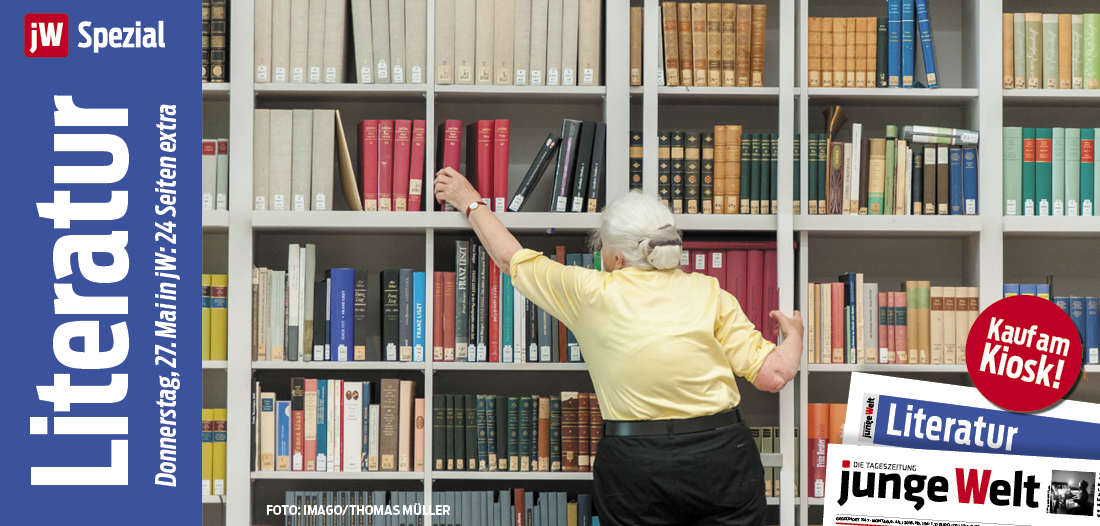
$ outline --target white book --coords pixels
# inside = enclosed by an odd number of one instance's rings
[[[268,200],[270,154],[270,110],[257,108],[254,112],[254,122],[253,137],[254,141],[253,156],[253,184],[254,210],[262,211],[267,209]]]
[[[388,16],[389,22],[390,56],[391,82],[397,84],[406,83],[405,74],[406,63],[405,34],[405,0],[389,0]]]
[[[564,0],[562,14],[561,55],[561,86],[571,86],[577,84],[577,72],[580,0]]]
[[[297,317],[299,327],[297,340],[298,358],[299,362],[311,361],[311,354],[306,339],[307,301],[306,290],[312,291],[312,287],[308,285],[312,283],[312,269],[308,267],[308,249],[315,246],[311,244],[299,248],[299,263],[298,268],[299,272],[296,293],[298,297],[297,304],[298,308]],[[312,306],[311,300],[308,306]]]
[[[324,60],[324,47],[326,12],[326,0],[309,0],[309,10],[308,21],[306,78],[308,83],[321,83]]]
[[[276,436],[275,392],[262,392],[260,396],[259,430],[260,436],[259,448],[261,461],[259,465],[259,471],[275,471],[275,450]]]
[[[913,174],[913,164],[914,152],[912,148],[907,145],[905,150],[906,168],[906,178],[905,185],[906,191],[905,200],[902,204],[903,215],[912,215],[912,206],[911,202],[914,191],[913,185],[914,181]]]
[[[421,84],[426,82],[427,64],[427,0],[406,0],[405,26],[407,75],[407,82],[415,84]]]
[[[345,52],[346,40],[345,36],[346,24],[346,0],[327,0],[325,11],[325,30],[323,60],[322,83],[344,83]]]
[[[270,83],[272,51],[272,14],[273,5],[272,0],[255,0],[254,7],[254,52],[255,72],[254,83]]]
[[[328,379],[326,380],[329,395],[326,404],[326,422],[328,423],[326,427],[326,457],[328,461],[326,467],[326,472],[334,472],[338,471],[337,467],[333,461],[335,453],[334,451],[336,446],[335,433],[336,426],[335,421],[336,414],[335,409],[337,403],[336,399],[339,399],[342,393],[338,392],[336,386],[336,380]]]
[[[908,187],[911,183],[907,160],[908,156],[908,147],[906,141],[902,140],[898,140],[895,156],[896,165],[895,192],[895,209],[894,213],[897,215],[905,215],[906,208],[912,208],[906,206],[907,192]]]
[[[853,163],[849,199],[850,200],[849,209],[851,214],[855,215],[859,213],[859,200],[861,173],[861,169],[862,123],[853,123],[851,132],[852,146],[852,159]]]
[[[658,44],[658,60],[656,69],[657,79],[657,85],[662,86],[666,85],[664,66],[665,62],[664,52],[664,48],[663,44]],[[643,86],[645,82],[643,78]]]
[[[843,143],[843,183],[842,196],[846,196],[850,195],[852,183],[852,166],[853,162],[852,153],[852,143]],[[842,198],[842,214],[851,214],[850,205],[850,200]]]
[[[561,84],[562,50],[563,22],[563,0],[549,0],[548,13],[546,59],[546,73],[545,86],[556,86]]]
[[[821,313],[820,340],[820,352],[819,363],[832,363],[831,322],[831,283],[821,283],[821,295],[818,302]]]
[[[495,22],[494,27],[494,40],[493,49],[494,56],[491,74],[493,75],[493,84],[500,85],[513,85],[514,50],[515,36],[515,0],[494,0],[495,4],[494,11]]]
[[[334,405],[334,419],[330,422],[333,422],[333,440],[334,444],[332,457],[330,457],[330,462],[334,467],[334,472],[343,472],[345,467],[343,461],[343,453],[344,449],[342,445],[344,437],[344,407],[346,403],[344,399],[346,395],[345,390],[344,380],[334,380],[334,386],[338,395],[339,396],[333,397]]]
[[[368,418],[369,418],[368,428],[369,432],[368,445],[368,467],[369,471],[378,471],[379,441],[380,409],[379,404],[371,404],[369,408]]]
[[[389,0],[370,0],[371,18],[371,31],[373,58],[375,63],[374,78],[375,83],[391,83],[390,70]]]
[[[527,85],[531,53],[531,36],[532,0],[514,0],[514,31],[513,54],[513,85]]]
[[[601,22],[602,0],[580,0],[579,23],[578,34],[577,85],[586,86],[594,86],[599,85],[601,62]]]
[[[227,210],[229,166],[228,151],[228,139],[221,138],[217,140],[217,170],[216,187],[215,210]]]
[[[272,82],[284,83],[289,81],[288,72],[290,57],[290,23],[291,7],[290,0],[273,0],[272,7],[271,50]]]
[[[493,52],[494,41],[495,7],[495,0],[476,0],[476,19],[474,27],[475,39],[475,83],[479,85],[493,85],[493,77],[492,73],[494,57]]]
[[[342,399],[344,404],[342,429],[343,463],[343,472],[361,472],[361,460],[363,417],[363,411],[362,407],[363,401],[362,382],[344,382]]]
[[[335,133],[335,110],[323,109],[313,110],[311,176],[311,184],[312,198],[310,204],[313,211],[327,211],[332,209],[332,197],[334,181]]]
[[[270,110],[269,155],[269,191],[270,201],[268,205],[270,210],[278,211],[289,210],[291,186],[291,167],[293,110]]]
[[[310,190],[312,161],[312,140],[313,110],[304,110],[294,109],[293,114],[293,126],[291,172],[291,210],[296,211],[309,211],[311,194]]]
[[[856,332],[855,336],[856,342],[856,363],[859,364],[865,363],[865,322],[866,324],[864,304],[865,302],[864,290],[863,273],[856,273]],[[858,200],[854,206],[858,207]]]
[[[863,289],[864,293],[863,309],[864,313],[864,338],[865,358],[864,362],[869,364],[878,363],[885,363],[886,356],[880,354],[878,341],[879,327],[878,288],[878,283],[864,283]]]
[[[454,84],[455,38],[455,0],[436,0],[434,17],[435,39],[434,53],[435,65],[435,84]]]
[[[287,307],[287,332],[286,353],[288,358],[297,361],[302,361],[302,354],[299,349],[300,310],[299,306],[300,260],[300,244],[290,244],[287,259]]]
[[[215,210],[215,197],[217,181],[217,140],[213,139],[203,139],[202,144],[201,179],[202,183],[202,210]]]
[[[354,54],[354,62],[357,82],[364,84],[374,83],[373,73],[374,69],[373,41],[372,28],[371,5],[370,0],[351,0],[351,11],[353,32]]]
[[[290,37],[290,61],[289,65],[290,83],[305,83],[307,60],[308,29],[310,10],[310,0],[291,0]]]
[[[529,69],[530,85],[535,86],[545,85],[546,77],[548,24],[548,12],[550,0],[531,0],[531,22],[530,51]]]
[[[455,0],[454,17],[454,84],[470,85],[475,83],[476,42],[476,0]]]

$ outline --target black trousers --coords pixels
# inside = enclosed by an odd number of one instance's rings
[[[634,437],[604,436],[599,444],[599,454],[594,466],[595,498],[601,524],[610,526],[671,525],[714,526],[760,526],[764,524],[766,509],[764,474],[759,452],[744,422],[718,429],[689,434]]]

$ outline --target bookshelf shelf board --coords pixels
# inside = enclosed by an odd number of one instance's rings
[[[657,89],[659,103],[674,104],[719,104],[746,105],[758,105],[762,104],[779,105],[779,87],[758,87],[754,88],[738,87],[702,87],[680,86],[662,86]]]
[[[979,90],[963,88],[955,89],[910,89],[888,88],[808,88],[810,105],[839,104],[846,104],[862,106],[959,106],[978,99]]]
[[[1095,373],[1100,373],[1100,365],[1086,365],[1084,368],[1086,372]]]
[[[743,231],[775,231],[777,227],[777,216],[773,214],[765,215],[760,214],[754,215],[746,215],[736,214],[732,215],[722,214],[681,214],[675,216],[677,229],[693,231],[728,231],[732,230]]]
[[[320,370],[334,369],[349,370],[379,370],[383,371],[398,370],[424,370],[424,362],[400,362],[378,361],[352,361],[348,362],[330,361],[293,362],[289,361],[253,361],[252,365],[253,369],[290,370],[309,370],[313,369]]]
[[[606,86],[497,86],[475,85],[435,85],[436,102],[441,103],[470,102],[476,103],[602,103],[606,93]]]
[[[816,233],[874,235],[891,237],[928,235],[937,236],[947,235],[951,236],[977,234],[981,231],[981,217],[976,215],[934,216],[916,216],[826,215],[800,215],[793,218],[794,230]]]
[[[330,472],[278,471],[251,472],[251,479],[256,480],[418,480],[422,481],[424,477],[424,472],[382,472],[378,471],[358,472]]]
[[[206,370],[209,369],[227,369],[228,361],[224,360],[202,360],[202,369]]]
[[[1003,106],[1008,107],[1014,107],[1037,106],[1041,107],[1056,106],[1100,106],[1100,90],[1086,90],[1082,89],[1056,90],[1038,89],[1032,90],[1022,89],[1020,90],[1003,90]]]
[[[1005,235],[1011,237],[1083,237],[1100,238],[1100,217],[1070,217],[1060,216],[1056,217],[1008,216],[1003,218],[1003,224]]]
[[[432,476],[433,480],[484,480],[531,481],[538,480],[561,481],[590,481],[594,478],[592,472],[557,472],[519,471],[515,472],[511,471],[484,472],[476,471],[433,471]]]
[[[202,218],[203,232],[227,232],[229,225],[229,215],[228,211],[222,210],[206,210],[202,212]]]
[[[807,499],[809,505],[814,506],[823,506],[825,501],[825,499],[823,498],[819,498],[811,497]]]
[[[225,504],[225,495],[218,496],[214,495],[202,495],[202,504]]]
[[[882,373],[888,374],[893,373],[967,373],[967,367],[963,365],[926,365],[898,364],[809,364],[808,372],[848,373],[853,372]]]
[[[583,363],[490,363],[476,362],[472,363],[464,362],[434,362],[431,367],[436,371],[479,371],[512,372],[528,371],[539,372],[587,372],[587,366]]]
[[[290,231],[417,231],[432,228],[443,230],[470,230],[469,222],[458,212],[368,212],[338,211],[334,212],[252,212],[253,226],[256,230]],[[511,212],[498,214],[505,226],[514,231],[586,231],[597,228],[600,215],[592,213]]]
[[[208,83],[202,83],[202,96],[203,100],[215,100],[224,101],[228,100],[230,91],[230,83]]]
[[[298,100],[353,100],[375,102],[403,102],[424,100],[427,90],[427,84],[366,84],[344,83],[337,84],[283,83],[261,83],[252,85],[257,99]]]

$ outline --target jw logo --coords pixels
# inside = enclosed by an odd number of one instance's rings
[[[34,58],[43,57],[67,57],[69,48],[69,41],[67,37],[68,25],[68,15],[63,13],[27,13],[24,18],[25,32],[24,46],[25,56]]]

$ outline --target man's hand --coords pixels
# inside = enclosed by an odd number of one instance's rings
[[[464,213],[471,203],[481,201],[481,197],[469,182],[462,174],[450,167],[446,167],[436,173],[434,188],[436,201],[441,204],[448,203],[457,210]]]
[[[783,339],[794,338],[801,340],[804,332],[803,320],[799,311],[795,310],[790,318],[778,310],[769,312],[769,316],[778,322],[777,329],[782,331]]]

